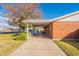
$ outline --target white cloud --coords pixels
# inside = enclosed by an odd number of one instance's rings
[[[5,27],[9,27],[9,23],[8,25],[7,20],[8,18],[0,16],[0,29]]]
[[[8,20],[8,18],[6,17],[0,16],[0,19],[3,20]]]
[[[0,15],[4,13],[0,12]]]
[[[5,13],[5,9],[0,9],[0,15],[2,15],[2,17]]]

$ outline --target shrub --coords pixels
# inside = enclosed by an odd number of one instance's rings
[[[19,33],[16,37],[15,35],[14,40],[26,40],[27,38],[26,33],[25,32],[21,32],[23,33]]]

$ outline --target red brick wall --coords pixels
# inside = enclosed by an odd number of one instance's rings
[[[53,23],[50,23],[49,25],[49,29],[48,33],[50,34],[50,38],[53,38],[53,25],[52,27]]]
[[[53,28],[51,32],[53,32],[53,35],[52,36],[54,40],[63,40],[67,38],[68,39],[67,37],[69,37],[69,39],[73,39],[78,37],[76,36],[79,36],[79,29],[78,31],[79,27],[79,22],[75,21],[76,22],[70,21],[55,21],[55,23],[54,21],[52,25],[53,27]]]
[[[53,38],[52,35],[53,37],[53,25],[52,27],[53,23],[53,22],[49,24],[46,26],[46,27],[45,31],[48,36],[48,37]]]

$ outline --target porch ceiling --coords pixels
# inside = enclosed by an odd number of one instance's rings
[[[27,20],[22,22],[27,22],[32,24],[37,27],[44,27],[50,23],[52,21],[48,20]]]

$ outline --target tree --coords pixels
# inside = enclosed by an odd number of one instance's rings
[[[5,9],[9,12],[5,15],[10,18],[9,22],[16,26],[18,26],[23,30],[21,31],[25,31],[26,25],[26,24],[21,21],[26,20],[33,19],[37,19],[41,18],[41,14],[37,6],[37,4],[31,3],[30,4],[26,3],[28,4],[24,3],[22,4],[6,4],[5,7]]]

